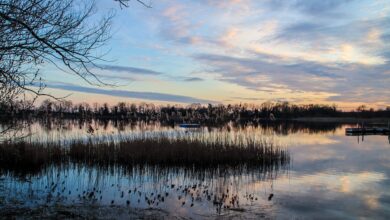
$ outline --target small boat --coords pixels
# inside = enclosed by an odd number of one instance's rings
[[[200,126],[200,124],[192,123],[191,124],[183,123],[184,124],[179,124],[179,127],[186,128],[199,128]]]

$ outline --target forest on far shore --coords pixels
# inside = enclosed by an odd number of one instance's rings
[[[40,105],[33,105],[21,101],[12,103],[12,105],[0,104],[0,117],[4,119],[12,116],[13,119],[21,118],[38,117],[82,118],[115,119],[146,120],[152,120],[170,122],[194,122],[198,123],[205,122],[223,122],[235,120],[253,120],[251,121],[282,119],[288,119],[304,117],[347,117],[370,118],[390,118],[390,106],[384,109],[369,109],[363,105],[352,111],[343,111],[335,105],[317,104],[298,105],[287,102],[265,102],[259,105],[251,104],[237,104],[233,105],[213,104],[204,105],[197,103],[185,106],[175,105],[169,105],[163,106],[145,103],[138,104],[121,102],[115,105],[101,104],[96,103],[91,105],[87,103],[74,104],[69,101],[53,101],[48,99],[43,101]]]

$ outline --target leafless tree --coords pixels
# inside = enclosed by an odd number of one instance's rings
[[[76,74],[89,82],[88,77],[92,76],[97,79],[93,73],[89,70],[89,66],[102,57],[96,54],[95,50],[103,45],[109,37],[109,30],[112,14],[107,15],[97,24],[91,26],[89,20],[94,12],[94,1],[81,1],[67,0],[58,1],[54,0],[0,0],[0,32],[2,33],[0,37],[0,61],[1,79],[5,81],[4,85],[18,88],[36,95],[41,95],[40,90],[32,89],[28,86],[35,86],[38,74],[38,67],[45,63],[52,63],[62,70]]]
[[[57,98],[43,92],[45,85],[39,71],[43,66],[49,63],[66,72],[78,75],[84,80],[92,84],[104,84],[91,70],[97,61],[101,61],[104,53],[99,53],[97,49],[102,47],[110,37],[110,26],[114,13],[110,12],[96,21],[96,10],[94,0],[0,0],[0,106],[12,106],[17,100],[28,94],[34,97],[44,95]],[[113,0],[118,2],[121,7],[127,7],[130,0]],[[135,0],[147,7],[151,7],[140,0]]]
[[[0,88],[6,90],[1,94],[8,94],[7,98],[11,97],[21,91],[26,91],[35,95],[42,95],[42,89],[43,85],[38,73],[40,67],[46,63],[52,63],[60,69],[77,75],[91,84],[102,83],[90,69],[94,66],[96,61],[102,60],[104,53],[98,54],[96,49],[101,48],[110,37],[109,31],[113,13],[109,13],[97,22],[92,22],[95,11],[95,1],[89,0],[0,0]],[[123,7],[127,7],[130,0],[115,0]],[[151,6],[140,0],[135,0],[147,7]]]

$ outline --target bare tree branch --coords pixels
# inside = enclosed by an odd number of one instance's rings
[[[113,0],[119,2],[121,8],[124,7],[128,7],[129,5],[130,0]],[[139,3],[144,6],[148,8],[152,8],[151,3],[150,1],[148,4],[141,0],[135,0]]]
[[[12,108],[21,99],[25,98],[27,93],[33,96],[32,102],[39,96],[46,96],[54,99],[61,100],[67,97],[56,97],[43,91],[45,87],[44,80],[40,76],[40,69],[47,63],[52,64],[60,70],[77,75],[87,82],[94,85],[110,85],[101,81],[91,70],[97,61],[104,61],[103,57],[104,53],[99,53],[98,49],[103,47],[110,38],[111,21],[115,13],[111,12],[97,21],[95,17],[95,0],[0,0],[0,105],[1,109]],[[114,0],[119,2],[121,7],[128,7],[129,0]],[[135,0],[147,8],[151,7],[140,0]]]

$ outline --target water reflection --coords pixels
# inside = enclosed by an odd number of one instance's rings
[[[365,136],[369,136],[368,135],[362,134],[346,134],[346,136],[352,136],[356,137],[357,143],[359,144],[360,142],[364,142]],[[374,135],[381,136],[387,136],[387,138],[390,145],[390,135],[372,134]]]
[[[43,122],[36,121],[29,129],[35,134],[30,137],[37,141],[43,141],[51,138],[66,139],[70,137],[77,138],[82,136],[123,135],[152,134],[157,131],[177,135],[206,135],[209,139],[218,134],[235,135],[247,135],[255,138],[266,137],[288,148],[293,161],[287,166],[250,168],[246,167],[212,167],[208,168],[190,167],[135,166],[130,168],[116,167],[99,167],[74,164],[50,166],[36,172],[26,173],[3,171],[0,176],[0,210],[11,210],[10,207],[29,208],[34,207],[38,208],[50,204],[67,206],[66,212],[73,212],[67,207],[76,207],[81,210],[86,207],[98,207],[103,210],[108,206],[111,213],[115,208],[131,210],[131,216],[145,215],[149,212],[158,212],[157,216],[166,218],[179,217],[199,219],[223,217],[260,218],[354,219],[359,218],[390,219],[390,148],[387,136],[365,136],[358,141],[356,136],[345,136],[345,128],[354,125],[335,123],[274,122],[266,124],[238,124],[230,123],[214,127],[210,126],[188,131],[176,127],[157,123],[100,121],[73,121]],[[88,125],[92,125],[95,130],[93,135],[87,133]]]
[[[49,141],[53,142],[67,140],[83,139],[93,136],[98,138],[105,136],[123,136],[127,137],[141,134],[157,132],[172,135],[176,133],[201,133],[205,134],[228,133],[237,133],[248,132],[270,137],[277,136],[288,136],[292,134],[306,134],[310,136],[312,134],[326,134],[333,133],[343,125],[339,123],[324,123],[302,122],[285,122],[271,121],[263,123],[236,123],[232,122],[225,124],[204,126],[197,129],[185,129],[173,124],[163,124],[158,122],[150,121],[112,120],[88,120],[84,119],[76,120],[62,120],[58,118],[49,118],[47,119],[39,119],[28,121],[17,120],[0,123],[0,131],[12,126],[17,127],[17,136],[28,136],[30,141],[41,142],[45,142]]]
[[[5,210],[15,206],[21,209],[25,207],[32,209],[43,206],[52,206],[59,204],[66,206],[73,205],[88,205],[117,206],[145,209],[162,209],[171,213],[197,218],[203,215],[209,216],[234,214],[236,212],[246,212],[256,207],[269,205],[270,201],[269,196],[272,191],[272,181],[279,176],[287,175],[286,168],[273,167],[250,169],[243,167],[217,167],[206,169],[175,167],[147,166],[137,166],[127,170],[120,167],[105,167],[99,168],[70,164],[66,166],[52,166],[32,175],[22,175],[16,176],[10,172],[2,173],[2,179],[0,183],[2,203],[1,208]]]

